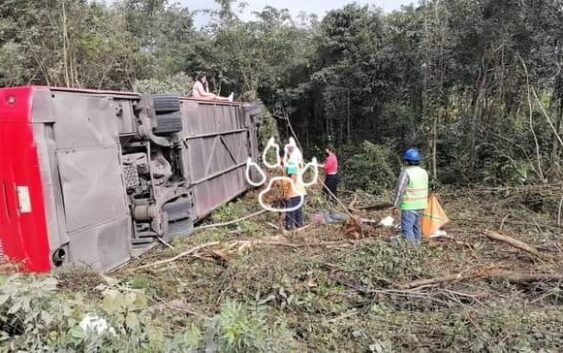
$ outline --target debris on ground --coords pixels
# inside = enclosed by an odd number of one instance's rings
[[[316,224],[333,224],[342,223],[347,220],[347,215],[344,214],[339,212],[333,211],[325,211],[323,212],[319,212],[313,215],[312,217],[312,221]]]
[[[83,345],[88,339],[72,329],[84,316],[68,321],[78,314],[95,313],[114,328],[120,339],[105,337],[114,347],[147,346],[141,352],[205,351],[216,352],[507,352],[560,352],[563,345],[563,243],[559,228],[552,227],[554,213],[538,213],[518,206],[496,205],[484,197],[464,192],[442,197],[441,201],[452,220],[437,239],[426,239],[422,247],[417,248],[401,240],[396,228],[380,224],[389,214],[388,208],[364,209],[379,202],[371,196],[359,195],[353,205],[353,217],[311,194],[306,209],[312,225],[299,231],[285,232],[268,224],[275,224],[279,215],[266,213],[244,218],[256,212],[255,195],[249,194],[242,200],[219,209],[207,223],[224,226],[203,228],[191,237],[175,241],[172,248],[162,246],[117,272],[102,276],[82,273],[72,276],[67,273],[58,274],[59,295],[18,282],[5,283],[2,288],[11,288],[6,301],[0,305],[0,317],[9,317],[17,327],[32,327],[17,318],[33,317],[47,306],[68,306],[50,324],[42,323],[36,334],[24,333],[12,339],[22,348],[38,343],[36,337],[47,337],[53,328],[70,332],[67,336]],[[345,221],[332,224],[312,222],[318,214],[345,215]],[[33,304],[17,308],[18,298],[29,298]],[[18,316],[8,314],[16,306]],[[342,203],[350,205],[352,196]]]

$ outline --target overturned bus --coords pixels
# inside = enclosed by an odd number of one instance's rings
[[[249,157],[256,161],[258,154],[258,128],[261,121],[262,105],[197,100],[169,95],[144,95],[133,93],[81,90],[41,87],[20,87],[0,89],[0,255],[3,259],[22,263],[25,271],[48,272],[57,267],[86,266],[102,272],[114,269],[146,251],[159,241],[190,234],[194,223],[209,214],[213,209],[243,193],[249,187],[245,180],[245,163]]]

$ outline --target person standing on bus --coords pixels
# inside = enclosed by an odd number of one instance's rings
[[[232,103],[234,96],[232,92],[229,97],[222,97],[209,92],[207,77],[206,73],[202,73],[197,76],[193,86],[192,92],[192,96],[197,99],[213,100],[224,101],[228,101]]]

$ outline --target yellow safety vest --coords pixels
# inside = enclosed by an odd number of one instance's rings
[[[423,168],[416,166],[410,166],[405,168],[405,172],[408,174],[409,182],[406,191],[400,206],[401,210],[422,210],[427,207],[428,191],[428,174]]]

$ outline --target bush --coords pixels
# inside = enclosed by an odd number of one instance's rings
[[[281,143],[280,138],[277,121],[265,107],[262,114],[262,124],[259,129],[258,134],[260,141],[259,140],[260,151],[263,151],[267,144],[269,139],[273,136],[275,138],[277,143],[279,144]],[[275,156],[272,157],[275,158]]]
[[[277,322],[272,325],[267,322],[266,317],[260,309],[252,310],[236,302],[228,301],[222,308],[220,313],[212,320],[206,331],[206,343],[207,349],[218,347],[220,352],[225,353],[260,353],[291,352],[296,350],[296,344],[291,334],[283,322]]]
[[[347,189],[354,190],[360,189],[367,192],[380,195],[385,191],[393,188],[400,169],[400,162],[388,147],[364,141],[361,146],[359,151],[356,146],[344,146],[343,151],[340,157],[342,169],[342,179],[344,184]]]
[[[294,352],[295,341],[282,320],[268,321],[264,313],[257,309],[252,310],[234,302],[228,302],[215,317],[203,325],[203,331],[195,323],[179,332],[163,316],[162,308],[148,306],[148,299],[142,290],[135,290],[127,286],[107,287],[102,292],[103,299],[95,304],[86,303],[82,296],[67,294],[57,289],[57,280],[51,277],[41,278],[14,276],[0,281],[0,353],[20,351],[27,352],[126,352],[147,353],[198,352],[202,351],[235,353],[244,352]],[[104,333],[86,332],[78,325],[88,312],[107,320],[109,327]]]
[[[179,73],[173,76],[169,76],[162,80],[156,79],[139,80],[135,82],[134,87],[135,91],[142,93],[151,93],[149,94],[166,93],[175,94],[181,96],[191,96],[193,83],[194,83],[193,79],[184,73]]]

